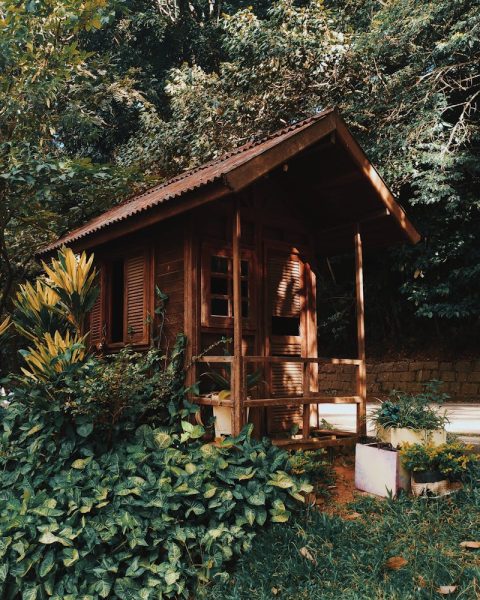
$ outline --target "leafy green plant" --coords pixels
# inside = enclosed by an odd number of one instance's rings
[[[448,421],[446,413],[440,413],[437,407],[447,399],[448,395],[440,392],[441,381],[431,381],[425,385],[424,393],[412,394],[396,390],[392,391],[389,398],[381,403],[380,407],[373,412],[370,417],[377,427],[390,428],[408,428],[416,430],[435,430],[443,428]]]
[[[93,265],[93,254],[88,259],[86,253],[76,256],[70,248],[62,248],[58,253],[58,259],[52,259],[50,266],[42,263],[47,276],[38,277],[34,287],[28,282],[20,287],[15,304],[16,309],[13,321],[18,332],[34,344],[26,350],[20,351],[27,365],[22,371],[26,376],[36,380],[54,380],[65,370],[66,366],[75,363],[83,363],[87,357],[86,348],[85,320],[97,297],[99,291],[95,285],[96,271]]]
[[[131,429],[143,423],[149,423],[153,425],[173,426],[181,418],[185,418],[197,408],[189,404],[185,398],[183,362],[186,340],[185,335],[179,334],[172,350],[168,356],[155,347],[143,353],[136,353],[128,346],[112,356],[100,357],[91,357],[80,377],[66,377],[61,393],[66,396],[65,407],[75,420],[90,420],[96,428],[108,432],[109,439],[126,429]]]
[[[478,475],[480,464],[480,457],[473,452],[473,447],[458,441],[454,441],[437,446],[430,444],[407,444],[400,451],[401,460],[406,469],[413,472],[438,471],[451,480],[460,480],[471,479]]]
[[[251,440],[249,427],[236,439],[229,438],[216,445],[202,443],[203,428],[183,420],[180,433],[144,425],[109,451],[101,437],[85,424],[72,426],[61,410],[30,411],[25,403],[14,401],[0,417],[0,596],[6,599],[50,597],[55,600],[75,600],[81,597],[98,598],[146,599],[192,597],[199,582],[228,579],[226,566],[232,559],[248,550],[256,532],[268,522],[284,523],[310,486],[297,476],[289,474],[289,455],[267,442]]]
[[[223,399],[230,397],[231,390],[230,365],[224,369],[229,373],[225,376],[216,371],[210,371],[203,374],[214,382],[215,390],[219,392],[219,397]],[[256,388],[261,381],[262,375],[262,370],[258,370],[253,373],[247,374],[246,379],[246,386],[247,392]]]

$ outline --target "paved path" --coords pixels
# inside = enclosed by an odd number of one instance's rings
[[[480,444],[480,403],[465,404],[453,403],[446,403],[443,405],[451,422],[446,427],[447,431],[457,434],[465,441]],[[355,427],[355,405],[320,405],[320,417],[332,424],[335,428],[342,429],[346,431],[354,431]],[[368,403],[367,408],[367,415],[379,404],[373,403]],[[368,433],[374,436],[374,430],[372,422],[368,420]]]

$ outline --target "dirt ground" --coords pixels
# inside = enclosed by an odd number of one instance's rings
[[[356,513],[349,510],[348,505],[355,500],[356,497],[370,495],[355,488],[355,464],[353,455],[349,456],[336,456],[333,462],[333,469],[334,481],[331,485],[327,486],[327,493],[323,496],[317,497],[316,502],[317,506],[324,512],[341,516],[346,519],[351,518],[356,518]]]

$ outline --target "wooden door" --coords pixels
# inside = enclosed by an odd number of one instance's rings
[[[305,348],[307,298],[305,280],[305,265],[297,252],[287,246],[266,247],[265,279],[266,285],[266,330],[267,334],[266,353],[272,356],[297,357],[305,355]],[[272,363],[268,375],[268,380],[271,397],[288,397],[297,398],[303,394],[303,368],[301,363]],[[290,407],[286,405],[267,409],[267,423],[268,433],[272,433],[291,430],[294,425],[302,426],[302,408]]]

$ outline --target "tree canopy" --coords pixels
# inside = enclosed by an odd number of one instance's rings
[[[396,248],[380,257],[367,257],[366,288],[370,339],[382,348],[423,343],[435,336],[462,349],[478,340],[480,305],[480,208],[479,185],[480,12],[479,1],[441,0],[436,2],[356,0],[278,0],[274,2],[151,0],[1,0],[0,5],[0,285],[0,314],[10,311],[13,292],[23,277],[34,271],[33,253],[42,243],[120,200],[128,192],[203,162],[247,140],[256,138],[335,103],[423,235],[418,246]],[[343,344],[353,310],[351,281],[342,280],[341,258],[338,267],[333,263],[321,279],[321,337]]]

